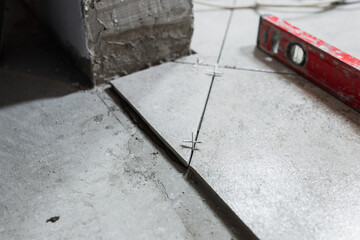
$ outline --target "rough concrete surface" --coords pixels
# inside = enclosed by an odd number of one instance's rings
[[[164,1],[146,0],[125,1],[121,0],[101,1],[95,1],[84,0],[85,21],[87,41],[88,48],[90,52],[93,66],[92,70],[96,82],[101,82],[106,78],[116,75],[125,75],[135,71],[140,70],[163,61],[168,61],[190,53],[190,43],[193,31],[193,25],[192,2],[189,0],[173,1],[169,0]]]
[[[1,183],[0,234],[2,239],[29,239],[50,238],[55,239],[78,238],[101,239],[205,239],[232,238],[230,234],[183,177],[162,154],[135,127],[128,132],[113,115],[112,111],[119,111],[116,106],[106,107],[95,92],[80,92],[70,95],[53,99],[39,100],[0,109],[1,131]],[[57,223],[45,223],[52,216],[61,216]]]

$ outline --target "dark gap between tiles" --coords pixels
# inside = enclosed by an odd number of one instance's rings
[[[191,150],[190,159],[189,157],[188,163],[188,167],[192,166],[191,165],[191,163],[194,153],[195,148],[196,150],[196,145],[198,140],[202,124],[205,114],[208,103],[213,86],[216,75],[214,74],[211,81],[208,92],[204,107],[202,113],[201,117],[199,121],[195,138],[195,142],[193,146],[194,146]],[[216,65],[220,62],[221,55],[223,51],[224,46],[226,41],[227,36],[230,26],[233,15],[234,10],[230,10],[230,14],[229,17],[225,31],[224,36],[220,49],[217,60]],[[233,4],[235,5],[237,0],[233,0]]]

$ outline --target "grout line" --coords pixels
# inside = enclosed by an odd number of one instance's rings
[[[200,120],[198,124],[197,130],[195,138],[195,142],[191,151],[188,163],[188,170],[189,168],[194,154],[194,150],[196,146],[196,141],[197,143],[198,139],[202,124],[205,114],[210,96],[213,86],[216,75],[214,74],[211,81],[208,92],[204,107],[202,113]],[[221,56],[226,40],[230,25],[232,20],[233,14],[233,10],[230,10],[230,14],[229,17],[225,31],[224,37],[222,42],[217,60],[216,65],[219,63]],[[237,0],[233,0],[233,4],[235,4]]]
[[[245,68],[232,66],[222,65],[218,65],[218,68],[227,69],[231,69],[241,71],[247,71],[265,73],[275,74],[294,75],[298,75],[297,73],[293,72],[286,72],[269,70],[263,69],[259,69]],[[175,63],[189,65],[193,65],[196,63],[177,61],[172,62]],[[214,67],[214,65],[210,64],[203,63],[199,63],[198,66],[203,66]]]
[[[297,73],[293,72],[287,72],[277,71],[261,69],[244,68],[240,67],[223,66],[219,66],[219,68],[230,69],[232,69],[242,71],[247,71],[263,73],[277,74],[292,75],[298,75]]]
[[[194,151],[194,150],[196,147],[196,141],[198,141],[198,139],[200,131],[204,117],[208,103],[210,95],[213,85],[215,79],[215,75],[213,75],[212,78],[208,92],[206,100],[202,113],[200,120],[198,124],[197,130],[195,138],[195,142],[193,146],[194,146],[193,149],[191,149],[190,157],[188,162],[188,166],[189,168],[193,157]]]
[[[219,64],[220,60],[223,50],[226,40],[228,32],[229,32],[230,25],[233,17],[233,12],[235,11],[231,10],[230,9],[230,14],[226,28],[224,37],[222,43],[219,54],[217,60],[217,64]],[[236,0],[233,0],[233,4],[235,5],[236,4]]]

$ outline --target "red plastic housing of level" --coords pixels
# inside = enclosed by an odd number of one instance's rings
[[[257,46],[262,50],[300,74],[317,84],[344,102],[348,104],[360,112],[360,60],[342,51],[286,22],[275,16],[269,16],[261,16],[257,41]]]

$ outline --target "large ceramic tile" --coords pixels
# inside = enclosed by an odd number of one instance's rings
[[[260,239],[357,239],[360,233],[359,223],[360,219],[360,167],[359,163],[360,147],[360,114],[308,81],[295,75],[274,74],[229,70],[225,69],[223,77],[215,80],[200,133],[199,140],[203,142],[193,156],[192,166]]]
[[[159,136],[168,146],[176,154],[186,163],[189,159],[191,150],[183,146],[182,140],[191,139],[191,133],[196,134],[199,120],[201,116],[211,81],[211,77],[205,74],[207,68],[199,66],[195,68],[190,65],[173,63],[167,63],[162,65],[155,67],[112,81],[113,86],[119,94],[123,96],[151,127],[157,132]]]

